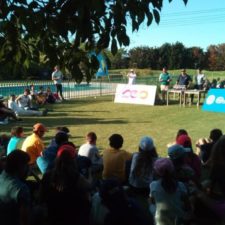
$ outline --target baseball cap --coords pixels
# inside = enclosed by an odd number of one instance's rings
[[[164,176],[165,173],[168,172],[172,173],[174,170],[174,166],[172,162],[169,158],[159,158],[161,159],[157,159],[154,164],[154,169],[156,173],[160,176]]]
[[[36,123],[33,127],[33,131],[45,131],[45,132],[49,130],[41,123]]]
[[[154,143],[152,138],[147,136],[145,136],[140,140],[139,147],[142,151],[151,151],[154,147],[155,149]]]
[[[183,134],[183,135],[178,136],[176,140],[176,143],[184,147],[185,148],[191,148],[192,146],[191,138],[187,135]]]
[[[168,149],[168,156],[173,160],[180,158],[182,158],[185,154],[186,153],[186,149],[182,146],[178,144],[177,144],[170,146]]]

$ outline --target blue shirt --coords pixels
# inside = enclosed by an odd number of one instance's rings
[[[22,143],[24,139],[22,138],[17,137],[13,136],[10,140],[7,147],[7,155],[8,155],[13,151],[18,148],[19,148],[19,150],[22,145]]]
[[[47,148],[42,152],[42,156],[39,156],[36,161],[37,164],[42,174],[43,174],[49,169],[53,167],[54,161],[56,157],[58,148],[57,144],[56,146],[50,146]]]
[[[190,76],[186,74],[184,75],[179,75],[178,79],[177,80],[177,84],[179,85],[183,85],[188,86],[189,84],[192,80]]]
[[[174,193],[170,193],[165,191],[162,185],[162,181],[160,178],[159,180],[153,181],[150,185],[150,196],[155,200],[156,208],[156,213],[155,217],[156,223],[158,225],[170,225],[175,224],[175,221],[180,218],[184,218],[185,213],[184,208],[184,204],[182,200],[182,199],[186,194],[187,196],[187,190],[184,184],[185,183],[179,182],[177,184],[177,188],[175,192]]]
[[[54,71],[52,74],[52,79],[54,82],[54,84],[61,84],[62,83],[63,75],[61,71],[57,70],[58,71]]]

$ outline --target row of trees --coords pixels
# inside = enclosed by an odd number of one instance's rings
[[[194,69],[199,68],[203,68],[209,70],[225,70],[225,44],[211,45],[208,47],[206,53],[201,47],[196,47],[186,48],[182,43],[178,42],[174,44],[165,43],[160,47],[149,47],[145,46],[141,47],[137,47],[127,51],[123,48],[119,49],[118,53],[114,56],[108,51],[106,51],[111,63],[111,68],[114,69],[126,68],[130,67],[143,68],[160,69],[166,65],[169,69],[190,68]]]

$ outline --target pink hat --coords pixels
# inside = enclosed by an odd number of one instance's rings
[[[75,149],[72,145],[68,144],[64,144],[60,147],[59,148],[57,152],[57,157],[60,157],[61,155],[64,151],[68,152],[71,158],[76,158],[77,154],[76,147]]]
[[[187,135],[181,135],[177,137],[176,142],[178,144],[184,147],[185,148],[191,148],[192,146],[191,138]]]

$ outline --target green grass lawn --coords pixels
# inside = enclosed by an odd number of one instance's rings
[[[11,126],[19,125],[24,126],[26,136],[32,132],[32,125],[38,122],[44,123],[49,129],[45,136],[46,145],[54,135],[56,126],[67,126],[70,130],[72,135],[71,140],[75,145],[79,146],[83,143],[85,134],[90,131],[95,131],[98,137],[97,145],[102,150],[108,146],[108,137],[114,133],[120,133],[124,138],[124,148],[132,152],[137,151],[140,138],[145,135],[149,135],[155,140],[155,144],[159,153],[165,156],[167,150],[166,145],[174,140],[177,130],[183,128],[188,131],[194,144],[198,138],[209,136],[209,131],[214,128],[219,128],[224,132],[225,122],[225,115],[219,113],[203,112],[194,105],[190,107],[179,107],[178,103],[167,106],[152,106],[125,104],[114,104],[112,96],[104,96],[106,97],[89,98],[70,100],[63,103],[52,105],[53,112],[50,112],[47,117],[29,117],[23,118],[23,122],[12,122],[7,125],[0,125],[0,133],[10,133]]]

